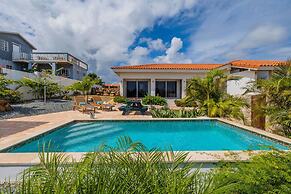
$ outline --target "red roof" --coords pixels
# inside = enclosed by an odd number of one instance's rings
[[[281,65],[285,63],[284,61],[268,60],[235,60],[237,61],[232,61],[227,64],[231,64],[230,65],[235,67],[250,68],[254,68],[256,69],[260,67],[272,67]]]
[[[223,64],[145,64],[143,65],[122,66],[116,66],[111,68],[114,69],[159,69],[164,70],[162,69],[179,70],[209,70],[217,68],[223,66]]]

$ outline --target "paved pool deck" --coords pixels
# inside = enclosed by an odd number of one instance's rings
[[[83,114],[77,111],[67,111],[26,117],[10,119],[0,121],[0,151],[46,132],[74,121],[111,120],[171,120],[169,119],[161,119],[153,118],[149,115],[144,115],[132,114],[124,116],[120,111],[113,111],[109,112],[101,111],[95,114],[95,118],[93,119],[87,114]],[[194,162],[214,163],[223,160],[230,161],[245,160],[249,159],[249,157],[258,152],[250,151],[189,151],[189,161]],[[36,153],[0,153],[0,166],[33,165],[39,163],[38,154]],[[277,135],[255,128],[242,125],[225,119],[215,118],[200,117],[191,119],[189,120],[206,119],[215,119],[241,128],[286,144],[291,146],[291,139]],[[78,160],[85,154],[83,153],[71,152],[67,154]],[[173,120],[185,120],[185,118],[180,119],[170,119]]]

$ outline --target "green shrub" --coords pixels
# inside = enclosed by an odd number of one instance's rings
[[[3,99],[13,103],[14,102],[19,102],[21,98],[20,97],[20,92],[10,89],[8,86],[15,83],[15,81],[13,80],[8,79],[3,75],[0,74],[0,99]]]
[[[194,118],[198,116],[201,116],[201,113],[196,109],[187,110],[183,109],[177,110],[172,110],[166,107],[162,107],[164,108],[156,109],[158,108],[153,108],[151,109],[151,113],[153,118]]]
[[[252,157],[249,162],[240,162],[229,164],[225,164],[220,167],[215,173],[213,187],[217,188],[215,193],[243,193],[247,194],[266,193],[291,193],[291,152],[286,152],[272,151],[268,153],[265,153]]]
[[[21,96],[20,92],[9,89],[2,89],[4,90],[0,90],[0,99],[3,99],[9,101],[7,102],[15,103],[20,102],[21,99],[20,94]]]
[[[167,105],[167,102],[165,98],[158,96],[146,96],[142,99],[142,103],[146,105],[158,105],[163,106]]]
[[[195,102],[195,101],[188,100],[186,96],[185,98],[179,99],[178,99],[174,101],[177,107],[195,107],[197,106]]]
[[[121,96],[118,96],[114,97],[114,102],[119,103],[121,103],[126,104],[128,101],[129,100],[125,97]]]

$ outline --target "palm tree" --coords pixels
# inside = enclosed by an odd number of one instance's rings
[[[226,94],[225,89],[226,91],[226,86],[227,80],[239,79],[239,77],[228,76],[224,74],[224,72],[220,70],[211,70],[205,78],[193,78],[188,85],[186,90],[187,94],[185,101],[189,104],[193,104],[197,106],[204,111],[207,116],[212,117],[231,117],[240,119],[244,119],[242,111],[241,113],[241,108],[247,106],[247,103],[241,98],[231,96]]]
[[[101,85],[103,84],[102,79],[95,74],[91,74],[84,77],[83,77],[82,81],[77,82],[73,84],[72,85],[67,87],[66,89],[72,91],[78,91],[82,93],[83,95],[88,97],[88,95],[90,91],[94,85]]]

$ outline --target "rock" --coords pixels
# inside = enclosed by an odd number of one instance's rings
[[[2,112],[11,111],[12,109],[12,108],[8,102],[9,101],[4,100],[0,100],[0,112]]]

